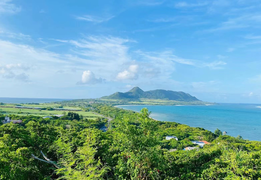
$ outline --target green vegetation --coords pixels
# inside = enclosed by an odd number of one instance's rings
[[[142,104],[161,105],[165,105],[186,104],[200,104],[204,103],[202,102],[195,97],[187,93],[163,90],[144,91],[139,88],[140,87],[136,87],[125,93],[117,92],[109,96],[102,97],[100,100],[112,102],[116,100],[121,102],[121,104]]]
[[[138,113],[113,107],[109,105],[92,103],[85,101],[70,101],[59,104],[63,106],[81,107],[82,111],[66,113],[62,118],[48,118],[44,119],[40,116],[29,116],[10,115],[12,119],[20,119],[24,122],[20,124],[9,123],[0,125],[0,179],[6,180],[51,179],[85,180],[100,179],[189,179],[261,179],[261,142],[244,140],[240,137],[236,138],[224,135],[218,129],[213,133],[202,128],[194,128],[179,123],[155,121],[149,117],[150,113],[145,109]],[[106,122],[105,118],[88,119],[79,114],[83,111],[90,111],[94,114],[100,114],[113,120],[109,123],[108,131],[104,132],[100,130]],[[211,142],[203,147],[189,151],[183,151],[186,146],[194,147],[198,145],[191,143],[192,140],[203,140]],[[166,136],[176,136],[178,141],[174,139],[166,140]],[[0,120],[4,119],[5,114],[0,115]]]
[[[83,108],[68,106],[62,106],[61,104],[57,104],[51,103],[53,104],[41,104],[37,105],[27,104],[15,104],[17,105],[9,104],[4,104],[0,105],[0,113],[5,114],[13,114],[23,116],[31,115],[36,116],[49,116],[62,115],[65,113],[71,112],[73,109],[78,114],[86,118],[92,118],[94,119],[100,116],[97,114],[83,110],[81,109]],[[38,109],[27,109],[29,108],[40,108]]]

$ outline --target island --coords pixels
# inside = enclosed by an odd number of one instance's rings
[[[204,102],[189,94],[181,91],[175,91],[159,89],[155,90],[145,91],[138,87],[134,87],[129,91],[124,93],[122,92],[117,92],[111,95],[102,97],[98,99],[98,101],[108,103],[119,105],[201,105],[206,104],[208,103]]]

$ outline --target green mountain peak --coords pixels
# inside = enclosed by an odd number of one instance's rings
[[[174,91],[158,89],[159,90],[144,91],[140,88],[138,87],[134,87],[129,91],[125,93],[119,92],[113,94],[109,96],[102,97],[102,99],[108,99],[127,100],[140,100],[141,98],[148,99],[156,99],[167,100],[182,101],[186,102],[199,101],[196,97],[192,96],[191,95],[187,93]]]

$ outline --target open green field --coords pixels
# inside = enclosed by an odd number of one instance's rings
[[[45,116],[62,115],[62,114],[70,112],[71,111],[55,110],[47,110],[29,109],[15,108],[15,105],[6,104],[4,105],[0,105],[0,113],[5,114],[9,114],[22,115],[26,116],[26,115]],[[94,119],[101,116],[92,112],[86,112],[81,110],[80,108],[72,107],[64,107],[62,108],[69,109],[75,109],[80,110],[82,111],[74,111],[85,118],[92,119]],[[36,107],[45,108],[49,107],[56,108],[57,104],[49,104],[31,105],[26,104],[21,106],[32,107]]]
[[[54,108],[60,108],[61,106],[65,109],[71,109],[80,110],[82,109],[78,107],[62,106],[61,104],[57,103],[45,103],[41,104],[8,104],[0,105],[0,107],[3,106],[14,107],[18,106],[22,106],[36,108],[45,108],[49,107]]]
[[[104,102],[121,105],[203,105],[208,104],[208,103],[200,101],[193,101],[189,102],[181,101],[168,100],[160,99],[148,99],[142,98],[136,101],[133,101],[111,99],[98,99],[102,102]]]

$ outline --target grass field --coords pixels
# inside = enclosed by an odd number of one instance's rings
[[[55,103],[45,103],[43,104],[19,104],[19,105],[28,107],[43,108],[50,107],[54,108],[58,108],[62,105],[61,104]],[[74,109],[81,110],[81,108],[77,107],[75,107],[63,106],[64,109]],[[8,104],[8,106],[14,107],[18,104]]]
[[[70,111],[54,110],[43,110],[31,109],[27,109],[15,108],[16,105],[12,104],[3,104],[5,105],[0,105],[0,113],[5,114],[9,114],[22,115],[26,116],[26,115],[45,116],[61,115],[65,113],[67,113]],[[74,111],[85,118],[93,119],[98,117],[100,116],[92,112],[86,112],[81,110],[80,108],[74,107],[62,107],[65,109],[75,109],[80,110],[82,111]],[[46,107],[58,108],[59,106],[59,104],[41,104],[37,105],[21,104],[19,105],[29,107],[33,107],[48,108]]]
[[[134,101],[128,100],[130,101],[124,100],[108,99],[100,99],[100,101],[108,102],[121,105],[154,105],[205,105],[206,103],[207,102],[198,101],[194,101],[190,102],[182,101],[166,100],[162,99],[148,99],[142,98],[136,101]]]

